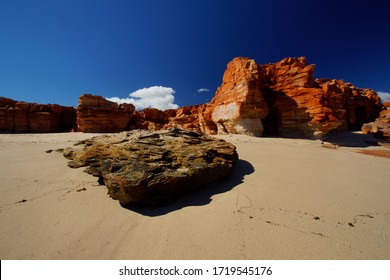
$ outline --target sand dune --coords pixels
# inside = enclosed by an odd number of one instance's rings
[[[45,151],[71,146],[75,141],[90,137],[91,134],[74,133],[48,134],[0,135],[0,259],[390,259],[390,159],[361,154],[357,150],[387,150],[382,147],[366,147],[360,136],[351,134],[328,140],[339,145],[338,149],[323,148],[320,141],[293,139],[257,138],[239,135],[218,136],[236,145],[240,158],[233,176],[230,180],[187,196],[168,206],[154,209],[135,207],[128,209],[121,207],[118,202],[108,197],[104,186],[100,186],[95,178],[78,169],[70,169],[60,153]]]

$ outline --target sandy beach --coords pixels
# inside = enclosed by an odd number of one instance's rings
[[[74,142],[97,134],[61,133],[57,134],[0,134],[0,259],[305,259],[390,259],[390,159],[358,153],[357,150],[390,150],[383,147],[367,147],[358,139],[369,136],[346,134],[334,138],[333,144],[324,147],[320,140],[261,138],[238,135],[218,136],[236,145],[240,159],[237,164],[233,177],[226,181],[184,197],[171,205],[159,208],[122,208],[118,202],[108,197],[105,187],[98,184],[97,179],[83,172],[82,168],[72,169],[67,167],[67,161],[60,153],[47,151],[72,146]]]

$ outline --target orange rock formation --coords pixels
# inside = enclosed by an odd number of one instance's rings
[[[360,129],[362,124],[376,117],[381,107],[381,101],[379,97],[372,89],[358,89],[350,83],[345,83],[341,80],[321,79],[313,79],[314,65],[307,65],[304,57],[298,58],[287,58],[275,64],[260,65],[266,76],[265,95],[271,113],[263,120],[267,132],[272,135],[290,137],[321,138],[330,131],[341,131],[349,129]]]
[[[74,107],[67,107],[54,104],[49,104],[45,105],[41,104],[22,102],[13,100],[8,98],[0,97],[0,131],[11,133],[39,133],[62,132],[71,131],[74,127],[76,116]]]
[[[218,88],[215,96],[209,105],[212,108],[211,119],[217,126],[218,133],[222,133],[245,134],[255,136],[261,136],[263,132],[263,127],[261,119],[265,118],[268,114],[268,106],[264,99],[262,89],[264,86],[264,76],[259,65],[252,59],[243,58],[239,57],[234,59],[229,63],[223,76],[222,85]]]
[[[339,80],[314,78],[314,64],[307,65],[305,57],[293,58],[286,58],[277,63],[260,65],[250,58],[238,57],[228,63],[222,82],[211,102],[204,105],[188,106],[173,110],[146,109],[137,112],[132,104],[117,104],[101,97],[88,94],[81,95],[77,109],[76,130],[83,132],[116,132],[140,128],[152,130],[157,130],[175,127],[201,131],[207,134],[220,134],[233,133],[257,136],[270,136],[316,138],[321,138],[331,131],[341,131],[349,129],[359,129],[363,124],[374,120],[382,109],[381,100],[372,89],[360,89],[351,84]],[[58,130],[58,122],[64,127],[73,127],[69,124],[71,109],[64,109],[57,105],[41,105],[12,101],[3,97],[0,101],[0,131],[21,132],[50,132]]]
[[[384,110],[380,111],[378,119],[377,117],[374,122],[367,123],[362,126],[362,132],[365,134],[371,133],[375,135],[378,139],[379,138],[387,140],[390,140],[390,102],[385,102],[384,105]]]
[[[130,129],[130,124],[135,110],[135,106],[131,104],[124,104],[118,105],[118,104],[107,100],[102,97],[88,94],[85,94],[80,97],[77,109],[77,131],[94,133],[101,132],[118,132]]]

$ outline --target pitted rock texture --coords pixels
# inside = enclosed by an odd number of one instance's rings
[[[222,180],[229,177],[233,171],[234,164],[238,157],[235,146],[223,140],[209,137],[199,132],[176,129],[154,132],[137,130],[130,132],[123,132],[116,135],[108,135],[95,137],[81,142],[82,148],[66,148],[63,155],[71,160],[68,165],[74,168],[87,166],[86,172],[98,177],[107,187],[109,195],[113,198],[119,200],[121,204],[137,204],[158,205],[168,202],[180,195]]]

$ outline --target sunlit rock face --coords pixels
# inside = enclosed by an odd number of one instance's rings
[[[119,104],[107,100],[102,97],[88,94],[85,94],[80,97],[77,109],[77,130],[81,132],[97,133],[100,132],[117,132],[124,131],[129,129],[132,117],[135,110],[135,106],[131,104]]]
[[[210,104],[212,110],[211,119],[216,124],[218,133],[222,134],[226,133],[243,134],[255,136],[261,136],[263,132],[263,127],[261,119],[268,115],[268,107],[265,101],[262,93],[262,89],[264,85],[263,76],[261,69],[253,59],[239,57],[234,59],[229,63],[223,76],[222,85],[218,88],[215,96]]]
[[[209,135],[218,134],[244,134],[252,136],[294,137],[307,138],[322,138],[332,131],[359,130],[363,124],[374,121],[382,109],[381,99],[372,89],[361,89],[348,82],[332,79],[314,79],[314,64],[307,64],[305,57],[287,58],[275,63],[259,65],[252,58],[238,57],[229,62],[223,75],[222,82],[211,102],[204,104],[184,107],[162,111],[154,108],[148,108],[138,112],[132,104],[117,104],[101,97],[88,94],[81,95],[77,108],[20,102],[5,98],[0,98],[0,131],[11,132],[52,132],[76,130],[82,132],[117,132],[136,129],[159,130],[174,128],[186,129],[202,132]]]
[[[341,131],[349,129],[359,129],[363,123],[376,118],[381,106],[380,98],[373,90],[357,88],[350,83],[346,83],[341,80],[319,79],[314,79],[314,65],[307,65],[304,57],[298,58],[286,58],[277,63],[260,66],[264,74],[266,98],[270,114],[263,122],[267,133],[275,136],[313,138],[322,138],[332,131]]]
[[[268,136],[314,138],[322,138],[332,131],[341,131],[349,129],[359,129],[364,122],[375,119],[379,112],[381,106],[379,97],[373,90],[357,88],[350,83],[346,83],[340,80],[324,79],[314,79],[314,65],[306,63],[306,57],[286,58],[276,63],[259,65],[252,59],[240,57],[234,59],[228,64],[222,80],[222,84],[218,89],[214,98],[209,104],[211,112],[211,119],[216,125],[217,133],[221,134],[232,133],[256,136]]]
[[[118,200],[123,204],[136,204],[159,205],[164,204],[181,195],[200,188],[211,187],[215,183],[230,177],[233,171],[235,163],[238,158],[235,146],[221,139],[216,139],[199,132],[179,129],[172,129],[154,132],[143,130],[137,130],[110,135],[97,136],[77,143],[79,147],[66,148],[63,152],[65,157],[71,160],[68,165],[73,168],[86,167],[85,172],[98,177],[107,187],[109,196]]]

